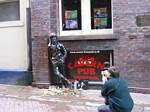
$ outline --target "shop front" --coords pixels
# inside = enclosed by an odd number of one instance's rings
[[[58,41],[64,45],[68,52],[68,55],[66,59],[66,77],[71,80],[80,79],[98,83],[97,82],[101,83],[101,71],[107,67],[113,65],[119,67],[121,75],[128,81],[130,87],[137,88],[149,88],[150,84],[148,80],[149,74],[150,57],[149,52],[149,36],[150,28],[147,23],[142,25],[143,21],[148,21],[149,16],[142,16],[145,15],[149,15],[149,6],[147,6],[147,1],[141,3],[140,1],[130,2],[132,1],[106,0],[51,0],[43,1],[45,0],[36,1],[32,0],[32,43],[33,75],[33,83],[37,85],[45,84],[49,85],[53,82],[52,78],[54,74],[51,71],[52,66],[49,66],[48,51],[48,38],[51,32],[55,32],[58,37]],[[143,17],[147,20],[142,19]],[[41,13],[36,13],[39,11]]]

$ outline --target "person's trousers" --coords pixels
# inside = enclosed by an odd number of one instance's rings
[[[110,108],[110,106],[108,105],[103,105],[98,107],[98,112],[113,112]]]

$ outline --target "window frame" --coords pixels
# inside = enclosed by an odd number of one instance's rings
[[[59,34],[60,32],[60,36],[75,36],[90,35],[112,35],[113,33],[113,12],[112,8],[113,10],[112,0],[111,1],[111,20],[112,28],[110,29],[92,29],[91,26],[91,5],[90,2],[91,4],[90,0],[81,0],[81,27],[82,25],[81,30],[77,30],[65,31],[62,29],[62,0],[59,0],[59,21],[60,25],[59,26],[60,30]],[[90,13],[83,13],[85,12],[90,12]]]
[[[24,24],[23,20],[24,22],[24,4],[25,4],[24,0],[10,0],[12,1],[8,0],[3,0],[1,1],[0,2],[0,3],[11,2],[15,1],[19,1],[19,9],[20,17],[19,18],[21,19],[17,20],[9,21],[4,21],[0,22],[0,28],[7,27],[12,27],[19,26],[23,26]]]

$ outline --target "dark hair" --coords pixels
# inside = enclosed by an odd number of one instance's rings
[[[108,72],[110,72],[111,76],[114,77],[119,77],[120,75],[119,69],[113,66],[109,68],[108,67]]]

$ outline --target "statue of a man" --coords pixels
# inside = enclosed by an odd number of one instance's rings
[[[68,87],[70,86],[70,82],[65,76],[65,64],[64,62],[67,55],[67,52],[65,48],[62,44],[57,41],[57,35],[55,33],[51,33],[50,37],[49,38],[49,44],[48,44],[50,55],[50,60],[52,63],[54,75],[57,75],[59,78],[61,82],[59,82],[63,85],[62,86]]]

